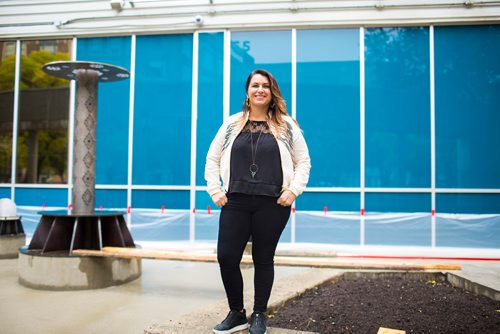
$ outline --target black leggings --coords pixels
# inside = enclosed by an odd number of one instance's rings
[[[290,207],[284,207],[277,204],[277,197],[239,194],[228,194],[228,203],[222,208],[220,218],[217,251],[217,255],[223,282],[231,311],[244,309],[243,298],[243,281],[240,266],[241,259],[246,245],[250,237],[252,237],[252,256],[255,270],[254,281],[254,312],[266,312],[274,278],[274,256],[277,244],[290,215]]]

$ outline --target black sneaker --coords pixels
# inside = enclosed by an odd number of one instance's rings
[[[267,322],[267,318],[265,314],[258,312],[254,312],[251,317],[251,324],[249,332],[251,334],[266,334],[267,332],[266,326]]]
[[[228,334],[243,330],[248,328],[248,323],[246,317],[246,313],[244,309],[241,313],[240,311],[231,310],[228,314],[224,321],[219,324],[213,328],[213,332],[217,334]]]

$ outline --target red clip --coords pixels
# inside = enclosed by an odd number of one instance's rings
[[[131,206],[128,206],[127,211],[128,214],[132,213],[131,212]]]
[[[45,204],[42,204],[42,210],[44,210],[46,206]]]
[[[72,210],[72,205],[71,202],[68,206],[68,210]]]
[[[210,214],[211,212],[211,207],[209,204],[207,207],[207,213]]]
[[[99,207],[99,210],[102,210],[103,208],[103,206],[101,204]]]
[[[327,214],[328,208],[329,207],[325,206],[323,207],[324,215],[326,215]]]
[[[292,209],[292,213],[296,214],[294,213],[296,213],[296,209],[294,206]]]
[[[194,213],[196,213],[196,208],[193,208],[192,211]]]
[[[363,207],[361,210],[361,214],[363,217],[365,213],[365,209]]]
[[[434,215],[435,217],[435,209],[432,209],[431,213],[433,217]]]
[[[161,207],[161,212],[163,215],[165,208],[165,207],[163,204]]]

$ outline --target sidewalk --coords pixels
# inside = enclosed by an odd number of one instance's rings
[[[7,334],[45,334],[62,334],[117,333],[132,334],[211,333],[211,328],[225,317],[228,310],[217,264],[211,263],[147,260],[142,261],[143,269],[141,278],[128,284],[97,290],[73,291],[43,291],[26,288],[17,283],[17,259],[0,260],[0,316],[1,332]],[[305,290],[344,273],[347,269],[326,269],[276,266],[276,276],[270,306],[277,305]],[[453,273],[469,280],[500,291],[500,261],[481,261],[419,260],[416,262],[459,263],[463,269]],[[252,310],[251,302],[253,293],[253,270],[250,265],[243,269],[246,309]],[[284,330],[272,329],[267,332],[273,334],[289,334],[297,332]],[[387,261],[371,259],[370,261]]]
[[[18,284],[17,259],[0,260],[0,333],[5,334],[88,334],[92,333],[107,334],[142,334],[146,328],[159,324],[174,323],[182,317],[225,299],[225,295],[220,278],[219,269],[217,263],[203,263],[147,260],[142,261],[143,270],[141,278],[127,284],[103,289],[78,291],[45,291],[29,289]],[[294,268],[282,267],[276,269],[276,281],[308,270],[305,268]],[[253,270],[249,268],[243,270],[245,286],[252,287]],[[210,333],[214,324],[210,324],[206,333]]]

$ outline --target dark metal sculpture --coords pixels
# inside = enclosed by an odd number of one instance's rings
[[[74,145],[73,170],[72,207],[69,211],[41,211],[42,217],[28,248],[28,252],[50,255],[59,252],[65,254],[75,249],[100,249],[105,246],[135,247],[132,237],[128,229],[122,212],[112,211],[95,211],[95,175],[97,102],[98,82],[111,82],[130,78],[127,69],[112,65],[94,62],[70,61],[59,61],[45,64],[42,69],[49,74],[70,80],[76,80],[76,103],[74,133],[73,141]]]

